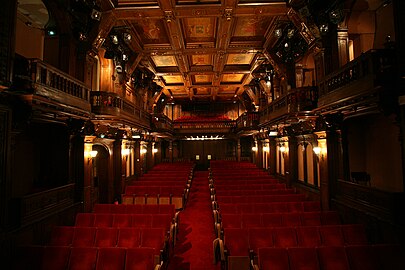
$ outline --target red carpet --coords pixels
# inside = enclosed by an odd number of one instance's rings
[[[212,243],[214,239],[213,220],[212,215],[208,181],[208,171],[196,171],[194,177],[189,197],[186,208],[180,213],[180,222],[178,238],[174,251],[174,255],[170,260],[167,270],[220,270],[220,264],[213,265],[213,256]]]

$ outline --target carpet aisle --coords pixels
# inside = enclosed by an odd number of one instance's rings
[[[221,264],[213,265],[213,252],[212,243],[214,239],[213,221],[208,183],[208,171],[195,171],[193,181],[186,208],[180,213],[180,222],[178,238],[174,251],[174,255],[171,259],[168,266],[168,270],[219,270]]]

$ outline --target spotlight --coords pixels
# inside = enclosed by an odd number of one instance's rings
[[[129,60],[128,59],[128,55],[127,54],[123,54],[122,56],[122,60],[125,61]]]
[[[116,68],[116,72],[119,73],[119,74],[123,72],[123,68],[121,64],[117,64]]]
[[[322,34],[326,34],[329,30],[328,24],[326,23],[324,23],[320,25],[319,29]]]
[[[126,42],[130,42],[132,38],[131,34],[127,33],[124,33],[123,35],[124,39]]]
[[[47,35],[52,37],[57,35],[57,33],[56,29],[47,29],[46,32]]]
[[[280,28],[276,28],[278,29],[275,29],[274,35],[276,36],[274,37],[280,38],[282,35],[282,30]]]
[[[91,18],[94,20],[100,21],[101,17],[101,12],[95,9],[93,9],[91,13]]]
[[[111,35],[111,39],[114,44],[118,44],[119,43],[118,38],[118,36],[116,35]]]

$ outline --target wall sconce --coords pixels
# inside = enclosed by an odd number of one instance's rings
[[[282,146],[280,146],[279,150],[281,153],[285,153],[287,149],[286,148],[283,144]]]
[[[271,149],[267,146],[264,146],[263,149],[264,152],[269,152],[270,150]]]
[[[142,148],[140,151],[141,154],[146,154],[147,153],[147,149]]]
[[[253,148],[252,146],[252,151],[255,152],[259,151],[258,150],[258,149],[255,145]]]
[[[158,151],[158,149],[157,148],[153,148],[152,152],[153,150],[153,153],[157,153]]]
[[[313,151],[318,157],[321,152],[321,148],[318,146],[317,146],[313,148]]]
[[[124,148],[126,149],[122,149],[121,152],[122,156],[128,156],[130,153],[130,149],[128,148]]]
[[[85,151],[85,155],[87,158],[88,159],[87,162],[90,163],[90,160],[96,157],[98,153],[98,151],[92,150],[90,151]]]

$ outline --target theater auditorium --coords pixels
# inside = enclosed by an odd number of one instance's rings
[[[331,270],[404,270],[405,264],[405,64],[405,0],[2,0],[0,10],[0,209],[1,269],[10,270]]]

